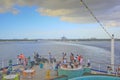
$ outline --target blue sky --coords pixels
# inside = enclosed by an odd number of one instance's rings
[[[54,38],[59,39],[63,36],[67,37],[68,38],[109,38],[109,37],[95,21],[89,13],[90,12],[87,12],[83,6],[76,6],[76,8],[75,9],[73,8],[68,9],[67,7],[71,7],[74,5],[68,5],[70,6],[64,5],[65,6],[55,5],[53,7],[53,3],[56,4],[58,3],[61,4],[60,1],[61,0],[57,0],[51,4],[46,1],[46,2],[39,0],[42,2],[44,2],[44,4],[37,4],[38,0],[34,0],[37,2],[31,2],[33,3],[23,1],[22,4],[22,6],[20,2],[16,3],[18,4],[14,3],[14,0],[7,0],[10,2],[2,1],[4,0],[0,1],[0,39],[21,39],[25,38],[32,39],[52,39]],[[96,13],[99,12],[99,13],[101,12],[93,9],[96,14],[95,14],[104,24],[107,20],[107,24],[105,24],[105,27],[107,31],[111,34],[115,34],[116,39],[117,38],[120,38],[120,31],[119,20],[114,18],[115,17],[111,17],[105,20],[103,17],[107,15],[108,15],[106,11],[106,15],[101,15]],[[77,1],[73,3],[73,0],[69,0],[65,2],[70,4],[70,2],[76,5],[77,5],[78,2]],[[108,27],[106,27],[106,25],[111,25]],[[111,8],[108,10],[114,10]],[[80,9],[80,12],[77,10]],[[118,18],[120,17],[118,14]],[[118,9],[117,14],[119,11]],[[89,0],[88,3],[90,3]],[[116,8],[114,9],[115,11],[116,9]],[[92,8],[92,3],[91,6]],[[91,0],[93,1],[95,0]]]

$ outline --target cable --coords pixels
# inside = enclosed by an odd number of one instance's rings
[[[83,4],[85,7],[90,13],[97,22],[101,27],[108,35],[111,39],[112,38],[111,34],[107,31],[103,25],[97,18],[90,9],[85,3],[83,0],[80,0],[80,4]]]

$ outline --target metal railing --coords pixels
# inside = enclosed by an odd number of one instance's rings
[[[4,59],[0,59],[0,69],[6,67],[10,66],[9,65],[9,60],[12,60],[12,64],[17,64],[17,58],[2,58]]]
[[[109,66],[112,64],[103,62],[94,61],[90,61],[91,67],[93,70],[101,71],[106,72],[107,72],[107,67],[109,64]],[[9,66],[9,60],[12,60],[12,64],[17,64],[17,58],[9,58],[5,59],[0,59],[0,69],[5,67]],[[58,56],[54,55],[52,56],[55,56],[56,60],[59,61],[63,58],[62,57],[57,55]],[[87,59],[84,59],[83,64],[83,65],[87,65]],[[45,58],[48,59],[48,55],[40,55],[40,56]],[[119,65],[120,64],[115,64],[115,69],[117,69]],[[30,57],[33,58],[33,55]]]

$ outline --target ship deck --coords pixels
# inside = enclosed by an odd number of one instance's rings
[[[44,68],[40,68],[40,66],[38,65],[36,65],[31,69],[35,70],[35,75],[34,73],[33,77],[29,77],[29,76],[24,77],[22,73],[20,73],[20,80],[49,80],[57,76],[57,71],[52,69],[52,65],[48,64],[50,63],[45,63],[43,67]],[[17,66],[20,68],[18,69],[23,69],[22,66]],[[48,71],[50,71],[50,74],[48,74]]]
[[[23,76],[23,74],[22,72],[18,74],[20,74],[20,80],[55,80],[53,78],[59,77],[57,76],[58,74],[57,70],[55,70],[51,67],[53,67],[53,64],[45,63],[44,64],[43,68],[39,68],[41,67],[38,65],[36,65],[31,69],[35,70],[35,73],[32,77],[28,76]],[[95,71],[92,71],[90,72],[94,75],[106,75],[109,76],[107,75],[112,76],[117,76],[114,74],[109,74]],[[18,69],[23,70],[24,69],[22,65],[17,66],[13,67],[14,69]],[[50,71],[50,73],[47,72]],[[86,74],[89,75],[91,74]]]

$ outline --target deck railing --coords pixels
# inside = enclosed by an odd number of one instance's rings
[[[100,62],[94,61],[90,61],[91,65],[91,68],[94,70],[105,72],[107,72],[107,66],[110,65],[108,66],[112,65],[110,63]],[[9,60],[12,60],[12,64],[17,64],[17,58],[9,58],[5,59],[7,58],[3,58],[1,59],[0,60],[0,69],[5,67],[9,66]],[[57,61],[62,59],[63,58],[59,56],[55,56],[55,57]],[[48,59],[48,55],[41,55],[41,57],[43,57],[47,59]],[[86,59],[83,61],[83,65],[87,65],[87,61]],[[117,69],[119,65],[120,64],[115,64],[115,69]],[[33,61],[33,54],[31,57]],[[54,55],[53,54],[53,56],[54,56]],[[69,61],[69,60],[68,59],[68,61]]]

